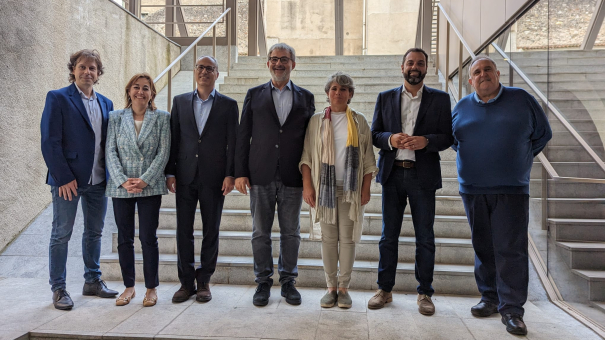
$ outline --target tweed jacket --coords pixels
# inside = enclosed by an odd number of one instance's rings
[[[110,197],[125,198],[141,197],[167,194],[164,171],[169,158],[171,138],[170,133],[170,117],[168,112],[160,110],[147,110],[145,114],[139,137],[136,134],[132,110],[128,108],[110,112],[106,148],[106,166],[109,173],[109,179],[107,183],[106,196]],[[130,194],[121,186],[129,178],[139,178],[148,184],[140,194]]]
[[[361,239],[363,224],[363,218],[365,207],[361,205],[360,199],[361,193],[361,186],[363,182],[363,177],[367,174],[372,174],[373,178],[378,170],[376,163],[372,142],[370,127],[364,115],[352,109],[353,118],[357,125],[358,136],[359,140],[359,160],[357,178],[357,183],[359,183],[359,196],[354,198],[349,211],[348,217],[354,222],[353,231],[353,242],[358,243]],[[316,196],[315,199],[318,203],[320,188],[321,157],[322,147],[322,138],[321,125],[326,112],[322,111],[312,116],[307,129],[304,143],[304,147],[301,159],[299,163],[299,169],[302,174],[302,165],[305,164],[310,167],[313,184]],[[310,239],[317,240],[321,239],[320,217],[315,209],[311,209]]]

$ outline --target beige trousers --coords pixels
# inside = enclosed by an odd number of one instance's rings
[[[353,265],[355,257],[355,243],[353,240],[353,231],[354,223],[348,216],[350,208],[350,203],[343,202],[342,197],[343,188],[338,185],[336,194],[337,200],[337,219],[336,224],[328,224],[320,221],[322,237],[322,257],[326,279],[327,287],[331,288],[336,287],[348,288],[350,282]],[[338,272],[338,267],[340,263],[340,272]]]

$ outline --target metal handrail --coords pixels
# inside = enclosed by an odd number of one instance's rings
[[[491,44],[497,51],[521,77],[547,106],[548,108],[589,154],[601,169],[605,172],[605,164],[560,112],[537,87],[506,54],[496,43]],[[605,179],[573,177],[565,177],[559,176],[550,162],[544,154],[540,153],[537,157],[550,177],[555,181],[562,182],[585,183],[598,183],[605,184]],[[477,56],[470,48],[449,16],[445,11],[441,4],[437,4],[442,13],[447,20],[449,34],[449,28],[451,27],[460,41],[461,46],[465,47],[471,58]],[[456,102],[461,98],[460,85],[462,81],[461,68],[462,62],[461,53],[460,53],[458,74],[459,86],[457,98],[453,96]],[[445,74],[446,88],[453,92],[449,85],[450,79],[449,74]],[[447,41],[446,63],[449,63],[449,41]],[[450,66],[446,64],[446,70]]]
[[[227,8],[193,43],[184,51],[165,69],[154,79],[154,83],[157,83],[164,75],[168,74],[168,80],[167,107],[167,111],[171,111],[171,98],[172,76],[172,69],[192,48],[194,52],[193,64],[195,65],[197,57],[197,44],[212,28],[213,32],[213,57],[216,58],[216,26],[224,16],[228,14],[226,32],[228,40],[228,49],[227,53],[228,57],[227,72],[230,70],[231,58],[231,41],[230,37],[231,13],[230,14],[231,8]],[[194,89],[195,87],[195,79],[194,81]]]

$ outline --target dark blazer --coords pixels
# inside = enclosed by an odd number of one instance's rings
[[[238,114],[238,107],[236,101],[216,91],[211,110],[203,131],[199,134],[193,108],[195,95],[195,91],[179,95],[174,97],[170,120],[171,132],[171,146],[170,157],[164,173],[176,176],[177,185],[187,185],[193,182],[197,170],[202,184],[214,188],[221,188],[225,177],[234,175],[234,160]]]
[[[76,87],[73,83],[66,87],[48,92],[41,120],[41,146],[42,154],[48,168],[46,183],[53,186],[62,186],[76,179],[79,187],[88,183],[92,172],[95,152],[95,135],[86,110]],[[112,101],[96,92],[97,98],[102,114],[102,135],[101,146],[104,151],[107,129],[108,113],[114,109]],[[100,159],[101,163],[105,164],[104,159]]]
[[[442,187],[439,151],[445,150],[453,144],[451,106],[449,95],[442,91],[424,86],[421,102],[413,134],[415,136],[424,136],[430,141],[425,149],[415,151],[417,175],[422,189],[438,189]],[[403,86],[380,93],[377,100],[372,125],[372,137],[374,146],[380,149],[379,154],[377,182],[384,184],[388,179],[396,157],[397,148],[389,149],[389,139],[392,134],[402,132],[401,111],[401,95]]]
[[[248,177],[252,185],[266,185],[273,181],[279,164],[281,180],[284,185],[292,187],[302,187],[302,176],[298,168],[302,154],[306,129],[309,121],[315,110],[313,94],[309,91],[292,84],[293,98],[292,108],[283,126],[281,126],[273,101],[271,83],[269,82],[259,86],[249,89],[245,98],[240,124],[238,131],[235,170],[236,177]]]

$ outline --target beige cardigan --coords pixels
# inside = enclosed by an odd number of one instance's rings
[[[302,173],[301,167],[304,164],[308,165],[311,170],[312,180],[316,195],[315,200],[318,203],[320,170],[321,166],[321,151],[322,147],[321,128],[322,121],[324,117],[324,111],[312,115],[306,133],[303,152],[299,167]],[[365,175],[371,173],[373,179],[377,172],[376,162],[373,149],[371,131],[368,123],[364,116],[352,109],[353,117],[357,125],[359,137],[359,149],[360,153],[358,171],[357,177],[360,184],[360,189]],[[362,232],[364,208],[360,204],[361,192],[359,189],[359,194],[352,203],[349,213],[349,218],[354,221],[353,240],[356,244],[360,241]],[[311,209],[311,214],[310,239],[315,240],[321,240],[321,229],[319,223],[320,218],[315,209]]]

